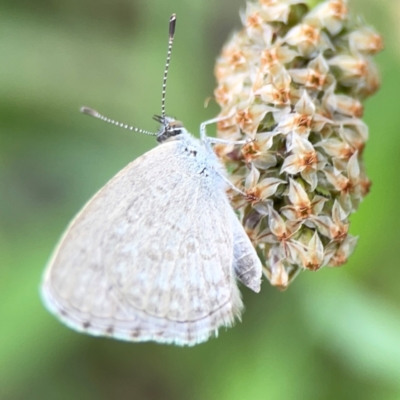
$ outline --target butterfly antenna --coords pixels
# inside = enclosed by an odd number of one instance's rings
[[[176,14],[172,14],[170,18],[169,25],[169,38],[167,56],[164,73],[162,89],[161,112],[161,117],[162,121],[165,121],[166,114],[165,113],[166,88],[167,79],[170,62],[175,32],[176,24]]]
[[[122,128],[132,131],[153,136],[157,136],[157,133],[155,133],[131,126],[117,121],[106,117],[95,110],[88,107],[82,107],[80,110],[82,113],[93,117]]]
[[[166,123],[165,105],[166,95],[166,87],[167,79],[171,56],[176,24],[176,14],[172,14],[170,18],[169,25],[169,38],[167,56],[164,73],[163,80],[162,90],[161,111],[161,116],[157,117],[157,121],[165,125]],[[83,107],[79,110],[83,113],[106,122],[125,129],[153,136],[157,136],[157,133],[150,132],[133,126],[128,125],[112,119],[106,117],[95,110],[88,107]]]

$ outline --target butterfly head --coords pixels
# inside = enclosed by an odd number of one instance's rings
[[[181,121],[176,120],[175,118],[166,116],[164,117],[156,115],[152,118],[161,124],[160,128],[157,133],[157,142],[162,143],[171,139],[173,140],[183,136],[188,133],[187,132],[183,125]]]

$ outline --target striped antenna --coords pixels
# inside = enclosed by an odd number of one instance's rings
[[[157,133],[150,132],[145,130],[128,125],[106,117],[99,113],[95,110],[88,107],[82,107],[80,110],[82,113],[93,117],[99,119],[103,121],[117,126],[125,129],[153,136],[157,136]]]
[[[176,23],[176,14],[172,14],[170,18],[169,25],[169,38],[167,56],[165,68],[164,73],[162,89],[161,112],[161,117],[164,122],[165,120],[166,115],[165,112],[166,89],[167,78],[169,66],[171,57],[173,42],[175,33]]]
[[[168,73],[169,66],[171,57],[172,47],[175,33],[176,21],[176,14],[172,14],[170,18],[169,25],[169,37],[167,57],[164,73],[162,91],[161,112],[161,116],[156,119],[160,123],[165,126],[168,124],[166,120],[165,108],[166,90],[166,85]],[[82,113],[93,117],[122,128],[133,131],[153,136],[157,136],[158,134],[132,126],[128,125],[112,119],[106,117],[95,110],[88,107],[82,107],[80,110]]]

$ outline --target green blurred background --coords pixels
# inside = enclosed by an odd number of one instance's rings
[[[159,1],[131,0],[0,0],[0,387],[0,399],[211,399],[389,399],[400,399],[400,289],[398,188],[400,160],[399,66],[400,62],[400,5],[398,0],[350,0],[351,6],[384,35],[386,49],[377,59],[383,79],[382,89],[366,103],[365,119],[370,127],[370,138],[365,154],[367,170],[373,182],[372,192],[352,219],[351,234],[362,236],[351,261],[342,268],[303,273],[286,292],[280,292],[265,282],[259,296],[243,289],[246,308],[242,323],[204,344],[188,349],[149,343],[131,344],[81,335],[63,326],[44,309],[39,299],[38,288],[44,266],[61,233],[75,213],[106,181],[132,160],[155,145],[154,139],[112,127],[81,115],[78,111],[81,105],[89,105],[112,117],[152,131],[157,127],[151,116],[160,111],[161,84],[166,52],[168,18],[173,11],[178,15],[177,32],[168,85],[167,112],[183,120],[190,131],[197,133],[200,122],[214,116],[219,111],[213,101],[206,110],[202,103],[214,90],[213,65],[218,52],[232,29],[240,26],[238,12],[245,0],[181,0]]]

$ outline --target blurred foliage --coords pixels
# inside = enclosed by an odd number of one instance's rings
[[[368,173],[373,181],[372,191],[352,220],[351,233],[362,237],[350,263],[343,267],[302,274],[286,292],[279,292],[264,282],[262,293],[257,295],[243,289],[246,309],[242,323],[204,344],[189,349],[153,344],[132,344],[84,336],[68,329],[56,321],[42,306],[37,292],[42,270],[58,238],[68,222],[90,196],[120,169],[155,144],[153,139],[121,130],[80,115],[77,111],[81,105],[89,105],[110,116],[146,129],[156,129],[150,117],[160,109],[161,82],[166,50],[168,17],[174,11],[178,16],[177,33],[168,85],[167,112],[183,120],[191,131],[196,133],[200,122],[214,116],[218,110],[213,101],[206,110],[202,104],[214,89],[213,66],[214,60],[230,31],[239,26],[238,10],[245,5],[243,0],[171,0],[167,2],[138,0],[37,0],[33,2],[0,0],[0,229],[0,399],[211,399],[368,399],[394,400],[400,398],[400,276],[397,229],[399,221],[397,186],[400,163],[400,114],[397,109],[400,83],[399,24],[400,6],[397,0],[349,0],[353,9],[361,13],[385,38],[386,50],[377,57],[383,78],[383,87],[366,105],[365,119],[371,128],[365,156]]]

